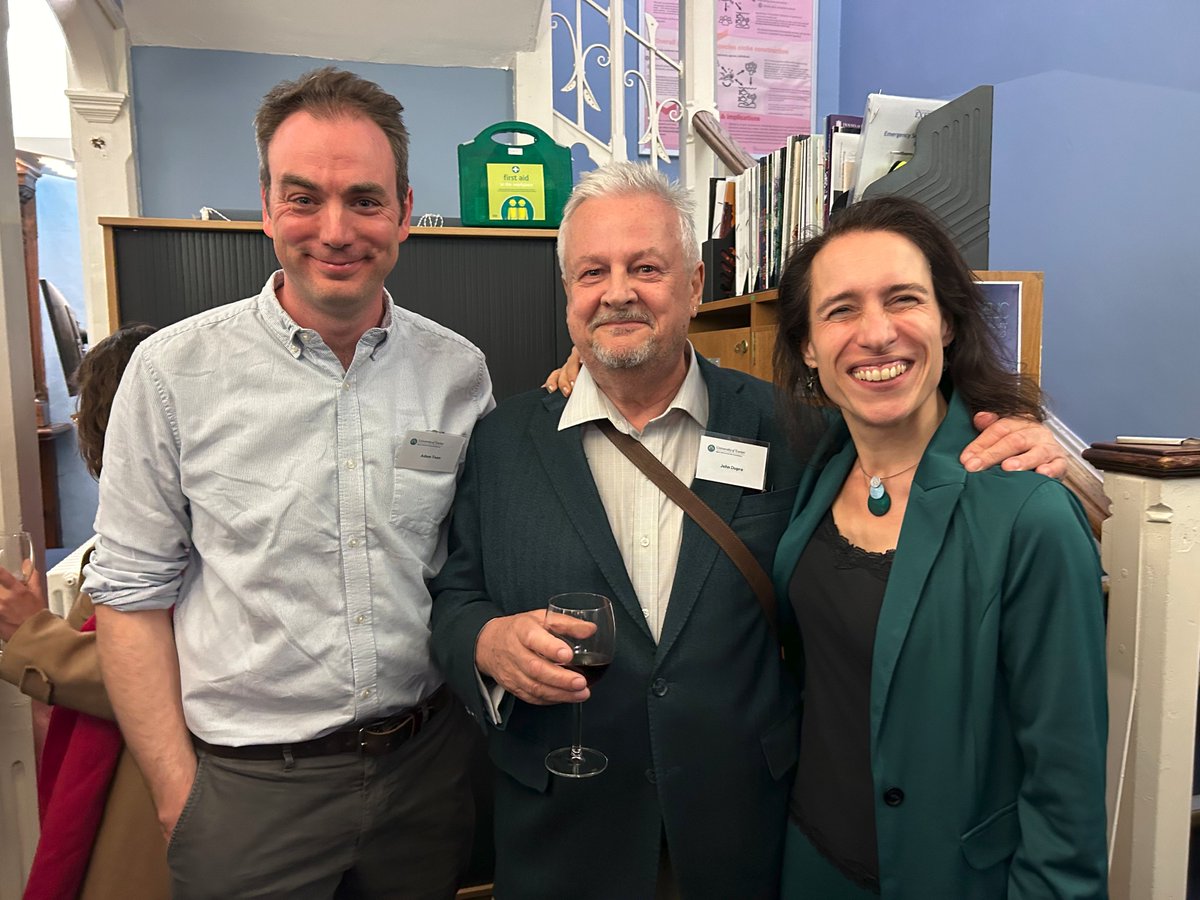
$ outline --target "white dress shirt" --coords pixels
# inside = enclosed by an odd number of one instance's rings
[[[647,623],[656,642],[661,635],[679,557],[685,513],[590,422],[606,419],[622,432],[636,438],[677,477],[689,487],[694,478],[701,436],[707,424],[710,406],[707,389],[689,343],[688,369],[683,383],[666,410],[637,432],[596,384],[586,369],[581,370],[559,420],[558,431],[582,425],[583,449],[615,539]],[[505,693],[501,686],[485,683],[481,676],[479,683],[494,724],[501,724],[500,705]]]
[[[571,395],[560,417],[559,431],[581,425],[583,449],[615,539],[650,630],[656,641],[660,636],[675,575],[685,513],[590,422],[607,418],[620,431],[636,438],[687,486],[694,478],[700,438],[709,417],[708,393],[699,369],[690,358],[684,382],[664,413],[649,421],[641,432],[635,430],[585,370],[581,370]]]

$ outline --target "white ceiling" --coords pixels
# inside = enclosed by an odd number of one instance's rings
[[[439,66],[512,67],[514,52],[533,50],[546,0],[327,0],[123,0],[123,13],[133,44],[201,49],[218,49],[314,57],[328,59]]]

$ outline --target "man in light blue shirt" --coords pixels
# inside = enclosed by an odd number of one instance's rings
[[[178,897],[287,896],[452,897],[469,851],[473,817],[467,779],[470,726],[459,704],[449,702],[429,653],[429,594],[424,584],[444,560],[444,524],[467,440],[477,420],[494,406],[483,354],[459,335],[395,305],[382,286],[408,233],[413,194],[407,180],[407,138],[396,99],[353,74],[324,68],[271,89],[256,117],[265,226],[282,267],[257,296],[208,311],[163,330],[143,344],[129,365],[109,421],[95,552],[84,583],[95,602],[104,676],[120,725],[154,795]]]

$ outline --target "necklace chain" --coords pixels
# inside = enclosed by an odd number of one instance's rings
[[[920,463],[919,459],[909,466],[897,472],[887,475],[881,475],[873,476],[867,473],[861,462],[861,458],[857,458],[856,462],[860,470],[868,480],[877,479],[880,481],[885,481],[903,474],[915,468]]]

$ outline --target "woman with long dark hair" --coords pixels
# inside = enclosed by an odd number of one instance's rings
[[[64,620],[48,611],[41,591],[42,575],[34,570],[24,584],[0,569],[0,640],[8,641],[0,660],[0,678],[13,683],[36,700],[54,706],[39,774],[39,808],[42,830],[24,895],[27,900],[57,900],[64,897],[91,898],[136,897],[140,900],[166,900],[170,894],[165,844],[148,789],[132,756],[124,750],[100,672],[90,598],[82,593]],[[89,472],[99,478],[109,412],[123,373],[136,347],[156,329],[149,325],[131,323],[91,347],[77,371],[78,410],[75,415],[80,453]]]
[[[1065,486],[1032,472],[965,471],[958,455],[975,434],[970,417],[979,410],[1044,418],[1038,386],[1005,368],[973,275],[936,219],[915,201],[882,197],[851,206],[828,230],[795,250],[781,279],[775,365],[777,388],[794,423],[834,420],[818,448],[777,555],[774,574],[778,593],[790,601],[803,641],[805,687],[800,759],[792,800],[783,893],[787,897],[973,898],[1106,897],[1104,788],[1106,720],[1103,611],[1098,558],[1084,513]]]

